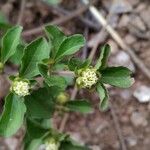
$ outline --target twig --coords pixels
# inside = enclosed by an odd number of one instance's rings
[[[111,114],[113,119],[113,123],[114,121],[116,131],[121,144],[122,150],[127,150],[125,143],[125,141],[122,135],[122,133],[119,122],[118,118],[117,118],[115,110],[111,102],[109,102]]]
[[[134,52],[122,39],[120,35],[118,34],[116,30],[115,30],[108,24],[106,20],[103,16],[94,6],[90,6],[89,9],[90,11],[97,20],[107,31],[118,44],[123,50],[127,51],[127,52],[131,57],[132,59],[142,72],[150,79],[150,71],[145,65],[143,62]],[[88,1],[88,0],[81,0],[86,4],[90,3]]]
[[[69,118],[69,114],[65,114],[61,122],[59,130],[61,132],[63,132],[66,124]],[[71,98],[71,100],[75,99],[76,96],[78,91],[76,87],[77,86],[75,86],[72,93]],[[94,55],[96,52],[95,48],[96,49],[98,48],[94,47],[91,51],[88,58],[92,60],[94,56]],[[96,42],[99,43],[99,41]],[[96,44],[97,46],[99,45],[97,44]]]
[[[17,23],[19,25],[21,25],[22,20],[25,7],[26,0],[22,0],[21,3],[21,5],[18,18]]]
[[[44,27],[45,26],[51,24],[53,24],[58,25],[59,23],[59,25],[64,23],[67,22],[67,21],[72,19],[78,16],[84,12],[88,9],[89,5],[85,6],[82,6],[68,15],[65,16],[57,19],[51,22],[45,24],[39,27],[25,31],[21,34],[24,36],[28,36],[34,34],[36,34],[42,32],[42,31]]]
[[[61,122],[59,129],[60,132],[63,132],[65,128],[65,126],[69,118],[69,113],[65,114]],[[74,88],[71,95],[71,100],[75,99],[76,96],[78,91],[76,87],[74,87]]]

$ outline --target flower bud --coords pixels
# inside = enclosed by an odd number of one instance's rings
[[[64,103],[68,102],[69,98],[69,95],[67,93],[63,92],[61,92],[57,97],[57,102],[60,104],[66,104]]]
[[[17,95],[21,96],[25,96],[31,94],[29,93],[30,87],[29,82],[25,80],[14,80],[12,84],[11,90],[14,91]]]
[[[82,69],[79,70],[77,80],[76,78],[76,83],[78,87],[83,88],[90,88],[97,83],[98,79],[98,75],[97,74],[96,69],[95,69],[91,67],[90,68]]]
[[[45,144],[46,150],[59,150],[59,146],[60,146],[59,142],[58,142],[53,138],[48,138],[50,139],[46,140]]]
[[[3,63],[0,62],[0,74],[2,72],[4,67]]]

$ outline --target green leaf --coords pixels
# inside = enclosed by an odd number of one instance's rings
[[[48,70],[48,67],[47,66],[43,64],[40,64],[38,65],[41,76],[44,76],[42,77],[46,80],[45,81],[49,87],[54,86],[60,87],[60,88],[64,89],[66,86],[66,82],[64,78],[60,76],[54,75],[56,76],[52,75],[48,76],[47,74]]]
[[[106,70],[101,71],[102,76],[101,78],[101,82],[112,85],[117,87],[124,88],[128,88],[132,85],[134,81],[132,77],[131,79],[131,73],[132,73],[128,68],[122,67],[109,67],[105,69]]]
[[[14,56],[13,54],[12,57],[10,59],[11,62],[17,65],[21,64],[21,60],[23,56],[24,48],[24,46],[22,45],[18,45],[18,46],[15,53],[14,52]]]
[[[27,146],[25,146],[24,150],[37,150],[43,142],[42,139],[43,138],[38,138],[40,139],[35,139],[31,141],[30,140],[30,144],[29,142]]]
[[[37,122],[28,118],[26,123],[27,125],[27,131],[28,135],[30,138],[31,139],[37,139],[41,137],[45,136],[45,133],[46,135],[49,131],[49,129],[43,129],[42,126],[41,126],[37,123],[35,123]]]
[[[99,83],[97,86],[97,91],[99,95],[100,99],[100,102],[99,106],[100,110],[104,111],[108,109],[109,103],[108,105],[108,100],[109,98],[107,90],[104,85]]]
[[[100,56],[98,60],[97,61],[95,68],[98,69],[102,70],[106,68],[107,66],[108,58],[110,54],[110,46],[107,44],[102,47]]]
[[[45,129],[44,129],[38,124],[33,120],[32,120],[28,118],[27,121],[27,131],[24,139],[25,147],[24,145],[24,150],[37,150],[39,147],[43,142],[43,140],[45,137],[49,132],[49,130]]]
[[[83,36],[79,34],[78,34],[71,36],[65,39],[60,46],[56,54],[56,55],[55,59],[58,60],[64,56],[71,55],[75,53],[82,47],[85,45],[85,40]]]
[[[3,36],[2,41],[1,56],[1,62],[4,63],[14,54],[18,45],[20,41],[20,37],[22,29],[22,27],[20,26],[17,26],[13,27],[7,31],[5,35]]]
[[[52,25],[49,25],[45,27],[45,30],[48,37],[51,42],[52,46],[53,46],[52,49],[52,55],[55,56],[62,42],[67,38],[61,30],[56,26]]]
[[[88,101],[84,100],[75,100],[67,102],[66,107],[69,108],[70,111],[73,111],[83,113],[89,113],[93,112],[93,109],[91,105]]]
[[[47,40],[46,42],[45,38],[38,38],[38,39],[32,42],[28,45],[26,47],[24,51],[24,55],[22,59],[22,62],[20,72],[20,76],[26,78],[31,78],[39,74],[38,67],[37,65],[44,59],[49,58],[49,52],[51,51],[49,51]]]
[[[88,67],[90,65],[91,61],[87,59],[85,60],[84,61],[78,58],[71,58],[68,63],[68,66],[71,71],[75,71],[79,69]]]
[[[54,109],[54,105],[52,100],[52,96],[50,92],[45,88],[41,88],[35,91],[30,95],[25,97],[25,103],[27,108],[27,112],[28,116],[31,116],[33,118],[38,118],[45,119],[43,118],[47,119],[49,118],[53,115]]]
[[[0,135],[3,136],[7,137],[11,136],[16,133],[19,128],[20,128],[23,123],[24,115],[26,111],[26,108],[23,102],[23,98],[18,97],[18,96],[11,93],[6,97],[5,103],[4,110],[0,120]]]

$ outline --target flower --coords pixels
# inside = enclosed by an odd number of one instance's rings
[[[59,148],[59,144],[60,146],[59,142],[57,142],[54,138],[50,138],[45,142],[46,150],[58,150]]]
[[[97,74],[96,69],[92,68],[94,67],[89,67],[91,68],[82,69],[78,71],[78,76],[76,80],[77,85],[82,88],[90,88],[97,83],[98,79],[98,75]]]
[[[24,80],[14,80],[13,84],[12,82],[12,87],[11,88],[17,95],[21,96],[25,96],[30,94],[29,91],[30,89],[29,82]]]
[[[64,104],[69,101],[69,95],[67,93],[63,92],[59,93],[59,95],[57,97],[57,101],[58,103],[63,105]]]

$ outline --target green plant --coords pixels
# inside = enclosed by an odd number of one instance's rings
[[[85,40],[83,36],[79,34],[77,34],[70,36],[66,36],[58,27],[51,25],[45,27],[45,30],[48,40],[42,37],[35,40],[28,44],[23,45],[20,37],[21,35],[22,27],[16,26],[9,29],[7,31],[1,40],[0,63],[0,71],[3,75],[5,64],[9,61],[19,65],[18,74],[14,76],[9,76],[11,83],[10,91],[5,98],[5,103],[3,112],[0,121],[0,135],[6,137],[13,136],[24,123],[26,131],[24,139],[24,150],[37,150],[41,144],[45,143],[47,150],[88,150],[89,148],[79,145],[66,134],[60,133],[52,126],[51,119],[56,111],[64,113],[65,112],[74,111],[84,113],[89,113],[93,111],[92,107],[89,100],[82,99],[80,100],[70,100],[70,97],[66,89],[70,83],[70,78],[59,75],[59,71],[71,71],[74,75],[75,83],[79,90],[83,88],[90,91],[96,91],[100,98],[100,102],[99,106],[100,110],[106,110],[108,107],[108,92],[104,85],[107,84],[122,88],[127,88],[131,86],[133,82],[130,70],[124,67],[109,67],[107,63],[110,52],[110,46],[106,44],[103,47],[95,66],[92,65],[92,60],[86,59],[84,61],[72,56],[85,45]],[[43,80],[42,84],[38,83],[37,76]]]

